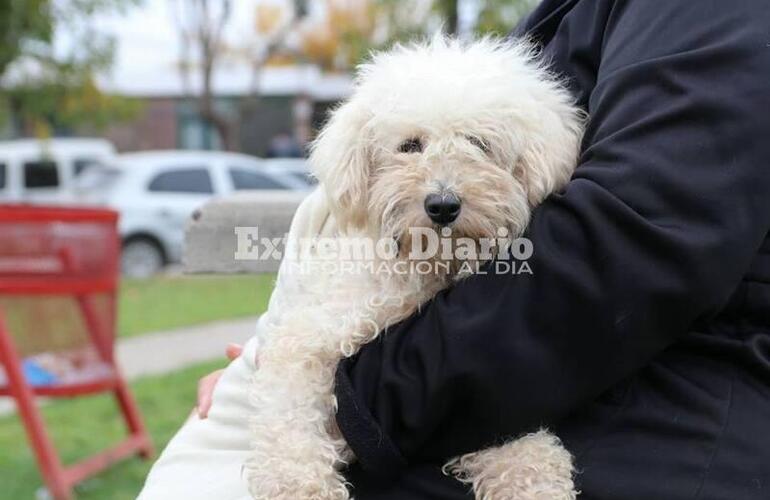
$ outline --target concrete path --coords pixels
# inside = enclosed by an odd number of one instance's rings
[[[116,346],[116,356],[120,367],[126,377],[130,380],[145,376],[159,375],[175,371],[196,364],[217,359],[225,360],[224,350],[228,343],[244,343],[254,334],[258,317],[254,316],[232,320],[220,321],[166,331],[149,333],[126,339],[119,339]],[[0,416],[15,411],[14,403],[10,398],[2,397],[0,401]]]
[[[148,375],[156,375],[175,371],[188,366],[218,358],[224,360],[224,351],[227,344],[232,342],[242,344],[254,334],[258,317],[248,317],[235,320],[221,321],[167,331],[144,334],[140,336],[119,340],[116,349],[117,360],[125,376],[130,379]]]

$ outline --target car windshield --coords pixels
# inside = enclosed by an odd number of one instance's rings
[[[102,191],[110,189],[122,175],[122,171],[119,168],[91,165],[80,173],[75,179],[74,184],[74,189],[78,192],[83,193],[97,191]]]
[[[293,172],[288,172],[288,176],[289,175],[297,179],[302,181],[310,186],[316,185],[318,182],[316,178],[309,173],[305,172],[295,171],[291,171]]]
[[[268,171],[285,178],[293,179],[292,185],[296,184],[296,181],[301,181],[302,185],[309,187],[316,185],[318,181],[310,172],[308,167],[307,160],[301,159],[268,159],[262,161],[262,164]]]
[[[75,176],[79,176],[84,172],[94,168],[95,167],[103,167],[104,165],[99,159],[93,158],[76,158],[73,162],[73,172]]]

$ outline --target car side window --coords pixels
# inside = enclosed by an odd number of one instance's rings
[[[48,160],[39,160],[37,161],[28,161],[23,164],[24,176],[24,188],[31,189],[54,188],[59,187],[59,174],[56,162]]]
[[[0,163],[0,190],[5,188],[6,186],[6,166],[4,163]]]
[[[258,172],[241,168],[230,168],[229,173],[235,190],[284,190],[289,188],[287,186],[272,178],[268,175]]]
[[[214,194],[211,177],[207,169],[203,168],[180,168],[163,172],[156,175],[151,181],[148,187],[148,191],[155,192],[180,193]]]

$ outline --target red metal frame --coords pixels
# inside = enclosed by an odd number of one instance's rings
[[[115,322],[115,296],[118,280],[119,241],[116,228],[117,214],[109,210],[0,205],[0,222],[25,223],[104,223],[110,227],[109,268],[106,276],[86,277],[56,281],[49,273],[44,276],[24,276],[15,272],[9,276],[0,276],[0,294],[23,295],[69,295],[75,297],[92,343],[103,361],[111,367],[110,373],[98,379],[87,382],[67,385],[31,386],[24,377],[21,358],[10,333],[6,328],[2,310],[0,310],[0,362],[5,368],[8,385],[0,388],[0,395],[14,398],[45,482],[55,500],[70,500],[72,488],[75,484],[120,460],[136,454],[148,459],[153,453],[152,443],[142,421],[138,408],[114,360],[113,345]],[[45,423],[35,403],[35,397],[76,397],[101,392],[113,392],[128,430],[128,437],[113,447],[72,465],[66,466],[62,463],[46,429]],[[107,320],[100,320],[92,301],[91,293],[107,293],[109,297],[109,312]],[[66,251],[61,257],[66,269],[69,259]]]
[[[66,222],[99,222],[116,223],[118,219],[118,214],[114,211],[95,208],[66,207],[16,204],[0,204],[0,222],[47,222],[51,221]]]

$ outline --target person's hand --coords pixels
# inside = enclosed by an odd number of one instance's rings
[[[217,370],[201,378],[198,383],[197,408],[197,412],[200,419],[206,419],[212,404],[212,396],[214,389],[224,370]],[[239,357],[242,353],[243,347],[236,344],[228,344],[225,351],[227,358],[231,361]]]

